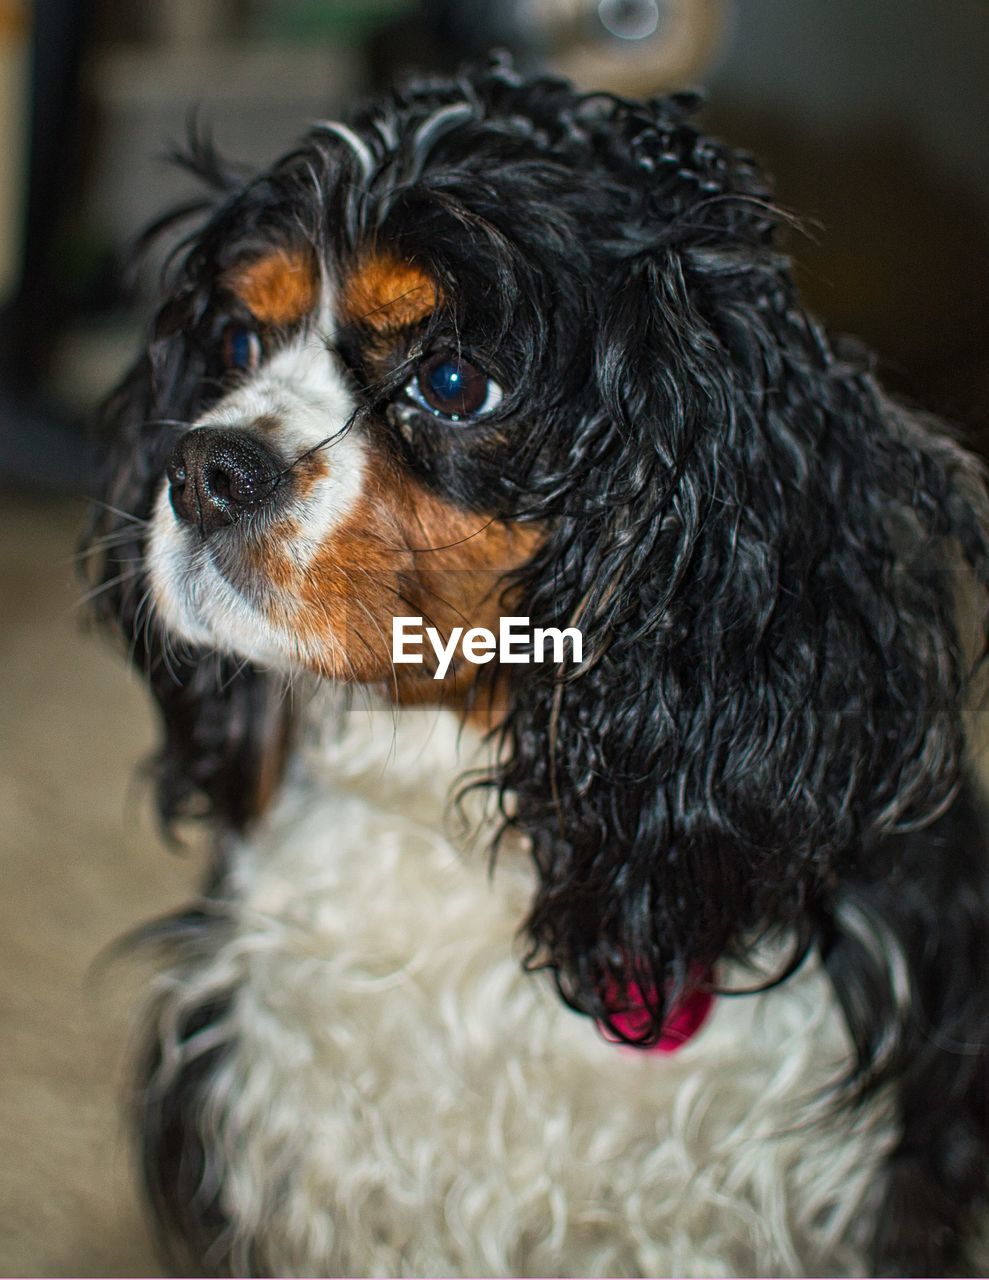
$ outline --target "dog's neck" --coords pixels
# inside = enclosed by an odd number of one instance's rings
[[[492,789],[460,786],[486,774],[493,762],[493,741],[462,715],[462,708],[431,706],[402,706],[389,701],[349,696],[337,687],[323,687],[310,705],[305,745],[300,757],[299,782],[303,788],[372,804],[377,813],[394,815],[408,836],[409,827],[441,834],[463,858],[483,866],[499,819]],[[670,1014],[667,1031],[656,1047],[668,1053],[684,1045],[704,1025],[713,1003],[707,991],[713,975],[698,971],[694,986]],[[498,863],[511,882],[506,888],[514,900],[519,924],[534,873],[520,837],[504,841]],[[633,1037],[641,1032],[643,1000],[637,986],[625,991],[615,990],[616,1008],[630,1002],[630,1009],[616,1018],[616,1026]]]
[[[357,789],[374,796],[381,809],[412,815],[451,836],[457,844],[471,843],[493,820],[488,794],[468,793],[462,806],[457,804],[458,782],[491,767],[493,748],[475,717],[465,715],[462,706],[400,705],[366,691],[321,684],[307,705],[300,752],[287,781],[318,788],[347,791]]]

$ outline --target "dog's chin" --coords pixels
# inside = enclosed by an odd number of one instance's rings
[[[179,523],[173,514],[167,489],[163,489],[155,506],[146,561],[155,614],[169,640],[255,664],[289,678],[303,673],[346,683],[381,684],[394,678],[378,627],[374,631],[374,643],[345,622],[349,613],[361,614],[359,603],[338,600],[332,612],[338,619],[335,625],[304,625],[295,600],[262,573],[257,558],[247,555],[245,534],[238,527],[212,534],[205,543],[194,529]],[[280,625],[279,615],[298,620],[296,626]]]
[[[156,504],[147,553],[147,570],[156,614],[169,639],[254,663],[288,675],[325,666],[318,656],[301,652],[298,638],[283,633],[266,615],[262,607],[265,596],[264,586],[260,581],[251,587],[247,575],[235,572],[239,558],[234,547],[222,549],[214,542],[204,544],[193,530],[178,524],[172,512],[167,489],[163,489]]]

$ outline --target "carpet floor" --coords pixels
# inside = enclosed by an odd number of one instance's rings
[[[197,859],[168,852],[154,832],[148,792],[134,767],[150,750],[154,730],[146,697],[108,642],[83,626],[72,557],[83,504],[2,494],[0,506],[0,974],[0,1274],[28,1276],[161,1275],[135,1188],[125,1111],[141,986],[148,972],[136,955],[110,958],[107,950],[131,928],[187,899],[196,878]]]

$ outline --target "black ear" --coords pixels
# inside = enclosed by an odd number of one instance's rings
[[[261,811],[277,785],[289,733],[287,702],[279,680],[237,660],[191,648],[166,635],[155,611],[145,570],[149,518],[164,482],[166,462],[179,435],[204,407],[205,368],[184,333],[197,304],[190,288],[172,299],[157,317],[149,349],[108,402],[103,417],[109,444],[101,491],[83,540],[95,613],[118,633],[136,667],[146,675],[160,713],[164,737],[155,770],[159,810],[166,825],[182,816],[203,816],[239,830]]]
[[[552,966],[565,999],[602,1019],[615,1012],[615,996],[634,982],[650,1006],[652,1037],[661,1027],[664,1003],[693,973],[777,930],[808,944],[815,915],[843,871],[864,868],[879,837],[929,822],[950,801],[958,784],[963,744],[960,706],[968,669],[955,629],[955,590],[962,561],[987,574],[986,501],[981,471],[943,435],[887,400],[863,365],[837,352],[796,301],[786,263],[772,251],[764,202],[730,197],[700,205],[616,269],[598,326],[597,404],[572,445],[586,476],[520,585],[525,611],[540,625],[577,625],[584,631],[584,662],[576,671],[523,666],[506,727],[506,762],[500,776],[510,823],[530,839],[540,882],[528,924],[532,963]]]

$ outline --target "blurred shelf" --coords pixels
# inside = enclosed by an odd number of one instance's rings
[[[125,243],[171,202],[186,198],[195,186],[189,177],[163,161],[168,151],[186,137],[191,112],[210,130],[223,154],[259,167],[269,163],[290,146],[312,121],[335,114],[363,88],[362,68],[350,49],[326,44],[309,45],[243,42],[218,42],[179,48],[115,47],[102,51],[90,71],[91,85],[102,115],[100,148],[89,184],[90,216],[109,243]]]

